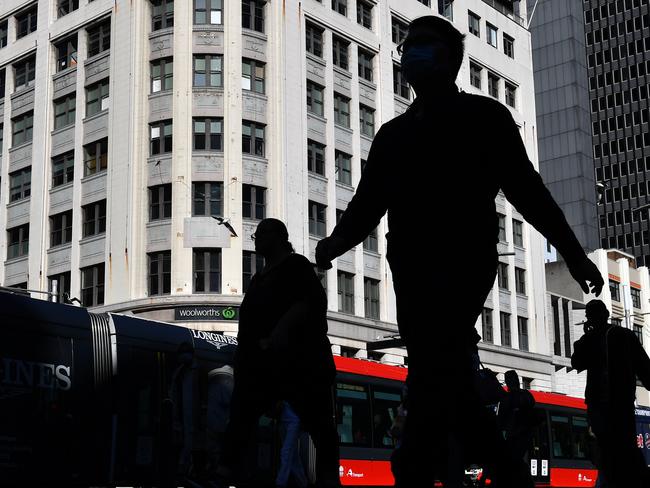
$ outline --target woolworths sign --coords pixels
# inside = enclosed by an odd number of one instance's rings
[[[175,320],[180,321],[237,321],[239,317],[239,307],[227,306],[195,306],[175,307]]]

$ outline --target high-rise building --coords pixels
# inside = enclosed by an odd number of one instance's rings
[[[0,273],[1,284],[45,291],[53,285],[97,310],[127,311],[203,330],[237,331],[237,309],[251,277],[262,265],[250,237],[261,218],[273,216],[286,221],[295,250],[313,259],[316,241],[330,232],[352,196],[377,127],[406,110],[413,95],[400,72],[397,46],[406,34],[409,21],[423,15],[444,15],[466,34],[467,55],[457,79],[462,90],[497,98],[511,109],[533,161],[537,161],[530,38],[517,3],[506,0],[407,1],[369,0],[242,0],[146,1],[104,0],[4,0],[0,6],[0,130],[4,137],[1,154],[0,252],[7,254]],[[501,254],[500,274],[478,327],[485,335],[486,359],[503,370],[518,364],[540,389],[550,386],[544,323],[545,295],[542,240],[500,194]],[[384,221],[364,243],[338,259],[333,269],[320,275],[329,297],[329,330],[336,352],[365,356],[366,343],[396,332],[394,295],[384,252],[386,225]],[[392,350],[381,359],[401,363],[404,351]],[[435,270],[436,257],[422,252],[423,266]],[[210,216],[227,218],[237,237]],[[444,208],[419,209],[425,220]],[[449,234],[449,250],[453,254],[454,236]],[[462,204],[462,182],[458,182],[459,200]]]
[[[649,194],[650,150],[647,73],[650,68],[649,8],[647,0],[575,0],[568,2],[539,1],[529,0],[529,7],[537,2],[536,12],[531,20],[540,134],[540,170],[578,233],[585,248],[594,250],[594,228],[598,229],[598,247],[622,250],[634,256],[638,266],[650,264],[650,240],[647,203]],[[593,159],[593,170],[589,171],[588,158]],[[587,152],[588,138],[591,146]]]

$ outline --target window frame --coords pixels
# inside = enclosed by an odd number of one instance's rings
[[[72,241],[73,211],[70,210],[49,216],[50,234],[50,248],[67,244]]]
[[[246,120],[242,121],[242,153],[245,154],[265,158],[266,156],[265,152],[266,126],[257,122]]]
[[[19,258],[29,255],[29,223],[7,229],[7,260]]]
[[[108,166],[108,138],[103,138],[83,146],[84,152],[84,177],[86,177],[106,170]],[[88,164],[92,161],[92,165]]]
[[[149,123],[150,133],[150,156],[156,156],[162,154],[170,154],[173,150],[173,119],[166,119],[153,123]],[[158,129],[158,136],[153,136],[155,129]]]
[[[54,123],[53,125],[55,130],[61,129],[75,124],[76,112],[76,93],[72,93],[61,97],[53,101],[54,107]]]
[[[375,54],[361,47],[358,47],[358,74],[359,78],[367,81],[373,83],[374,75],[374,60]]]
[[[14,93],[24,88],[28,88],[35,79],[36,61],[34,54],[20,61],[14,62],[12,65],[14,69]]]
[[[87,58],[91,58],[104,52],[110,50],[111,38],[111,20],[110,18],[101,22],[86,28],[87,34]]]
[[[105,234],[106,230],[107,200],[103,199],[82,206],[82,239],[98,235]]]
[[[168,57],[160,58],[150,62],[150,77],[151,81],[150,86],[150,93],[158,93],[173,89],[173,57]],[[158,70],[158,75],[155,74],[155,70]],[[160,82],[157,87],[156,82]]]
[[[354,280],[355,276],[354,274],[339,270],[337,273],[337,284],[338,306],[338,311],[342,313],[353,314],[355,313],[354,287]]]
[[[10,119],[12,120],[12,148],[23,144],[31,143],[33,139],[33,110]],[[23,124],[19,131],[16,128],[17,124]],[[20,135],[20,139],[18,141],[16,137]],[[31,125],[26,125],[28,123]]]
[[[201,216],[216,216],[223,217],[224,197],[223,182],[219,181],[196,181],[192,183],[192,217]],[[197,205],[203,205],[203,210],[202,212],[197,209]],[[212,212],[216,207],[216,212]]]
[[[265,8],[266,2],[258,0],[242,0],[242,28],[248,29],[256,32],[265,33]],[[248,17],[248,22],[246,22],[246,14]],[[249,13],[245,13],[247,9]]]
[[[105,266],[103,262],[98,264],[86,267],[80,269],[81,275],[81,302],[84,307],[90,307],[103,305],[105,298],[104,294],[105,290]],[[86,299],[89,291],[91,295],[91,299],[89,304]],[[90,283],[87,282],[89,278]]]
[[[266,63],[250,58],[242,58],[242,89],[256,93],[265,94],[266,85],[265,81],[266,75]],[[249,84],[248,88],[244,87],[246,79]],[[248,69],[248,73],[246,73],[246,69]],[[261,77],[260,75],[260,71],[261,69]]]
[[[20,39],[36,31],[38,27],[38,3],[37,3],[20,12],[15,14],[15,32],[16,40]],[[20,24],[24,24],[24,27]]]
[[[171,294],[171,250],[166,250],[151,253],[147,253],[147,274],[148,296],[162,296]]]
[[[30,198],[31,194],[31,174],[32,176],[31,166],[24,167],[9,174],[9,203],[15,202]]]
[[[149,199],[149,222],[171,219],[173,214],[172,201],[173,195],[171,182],[166,184],[161,184],[148,187]]]
[[[223,13],[223,0],[194,0],[193,5],[193,25],[223,25],[224,18]],[[205,12],[205,22],[199,22],[197,19],[199,15],[198,12]],[[199,1],[204,2],[205,8],[201,9],[197,9],[197,4]],[[218,22],[212,22],[214,13],[218,18]]]
[[[307,144],[307,160],[308,164],[307,167],[309,172],[317,174],[321,176],[325,176],[326,154],[326,145],[320,143],[312,139],[308,139]],[[321,158],[317,157],[321,154]]]
[[[108,102],[105,109],[104,106],[104,101],[110,99],[110,78],[105,78],[101,80],[85,87],[86,93],[86,107],[85,117],[87,118],[108,110]]]
[[[352,155],[339,150],[335,150],[335,167],[336,181],[339,183],[350,186],[352,185]]]
[[[193,293],[207,294],[212,293],[220,294],[222,288],[221,284],[223,263],[222,262],[223,254],[221,248],[193,248],[192,256],[193,260],[192,266],[193,278],[192,282],[193,288]],[[217,289],[212,289],[212,273],[216,274]],[[197,284],[199,284],[199,273],[203,274],[202,289],[198,289]],[[217,256],[216,262],[218,263],[215,269],[212,268],[212,257],[216,254]],[[202,256],[202,266],[199,270],[197,260],[198,256]]]
[[[350,121],[350,105],[351,99],[341,94],[334,92],[333,102],[334,108],[334,123],[339,126],[347,128],[351,128]]]
[[[243,184],[242,187],[242,218],[249,220],[263,220],[266,216],[266,192],[267,188],[255,185]]]
[[[369,319],[376,320],[380,320],[380,292],[379,288],[380,284],[380,280],[372,279],[374,278],[364,277],[364,316]]]
[[[327,219],[327,206],[311,200],[308,200],[308,212],[309,234],[318,237],[326,237]]]
[[[192,74],[192,86],[198,88],[223,88],[224,79],[223,66],[223,54],[211,54],[205,53],[203,54],[197,54],[193,55]],[[204,64],[204,67],[201,71],[197,69],[197,61],[203,60]],[[197,77],[202,75],[205,77],[203,85],[197,81]],[[217,77],[217,83],[213,85],[213,77]]]
[[[78,38],[77,33],[56,43],[55,45],[57,57],[56,69],[57,73],[77,66]]]
[[[74,156],[74,151],[69,151],[51,158],[52,170],[52,180],[51,187],[56,188],[72,182],[74,181],[74,171],[75,167]]]
[[[202,151],[223,152],[224,148],[223,135],[223,118],[219,117],[194,117],[192,120],[192,151]],[[197,124],[204,124],[204,132],[197,131]],[[213,124],[218,124],[219,128],[219,132],[212,132]],[[198,147],[202,145],[197,143],[197,141],[201,141],[200,137],[203,137],[203,147]]]
[[[506,312],[500,312],[500,326],[501,346],[512,347],[512,341],[511,318],[511,314]]]
[[[174,0],[151,0],[152,26],[152,32],[154,32],[163,29],[174,27]],[[170,12],[167,5],[171,5],[171,12]]]
[[[480,23],[481,17],[472,12],[468,10],[468,28],[469,32],[479,38],[480,38]]]

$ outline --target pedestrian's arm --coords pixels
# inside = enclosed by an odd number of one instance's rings
[[[526,220],[548,239],[564,258],[572,275],[586,293],[590,292],[589,283],[597,296],[600,292],[604,283],[597,268],[587,257],[580,243],[568,223],[562,211],[543,182],[541,176],[535,169],[528,156],[517,126],[507,108],[500,106],[496,110],[500,112],[500,124],[494,124],[498,131],[494,139],[498,141],[497,151],[502,151],[503,158],[500,167],[500,185],[507,199],[513,204]]]
[[[635,372],[638,378],[646,389],[650,390],[650,359],[648,355],[639,340],[635,336],[631,337],[632,345],[632,354]]]
[[[590,334],[586,334],[574,343],[574,351],[571,357],[571,366],[579,372],[581,372],[589,368],[591,363],[591,356],[589,344],[590,340]]]
[[[333,231],[331,236],[341,238],[345,244],[345,249],[341,254],[363,241],[378,225],[380,220],[387,211],[390,188],[387,183],[386,171],[388,170],[386,158],[390,143],[387,129],[382,127],[375,136],[361,178],[354,195]]]

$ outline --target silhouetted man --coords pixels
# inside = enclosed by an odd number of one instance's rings
[[[535,400],[530,392],[521,388],[517,371],[510,370],[505,373],[505,382],[508,388],[508,392],[500,403],[498,413],[499,425],[506,443],[506,450],[513,469],[517,469],[521,488],[535,486],[529,475],[528,466],[523,460],[529,447],[532,436],[532,430],[534,422],[534,410]]]
[[[414,20],[403,44],[402,70],[418,96],[407,112],[384,124],[375,136],[357,191],[331,236],[320,241],[315,252],[319,267],[329,269],[332,260],[363,241],[388,211],[387,258],[391,267],[397,302],[397,319],[400,333],[408,350],[410,407],[403,440],[404,476],[397,480],[398,486],[426,486],[422,476],[443,476],[454,487],[462,477],[457,462],[447,454],[476,440],[481,414],[472,381],[475,372],[472,366],[479,338],[474,326],[496,277],[498,224],[495,202],[499,190],[561,252],[572,274],[586,293],[591,285],[598,294],[604,283],[596,267],[586,256],[560,210],[528,158],[517,127],[508,108],[491,98],[460,93],[454,83],[463,59],[463,35],[444,19],[431,16]],[[436,471],[422,467],[431,467],[432,459],[437,460]]]
[[[591,300],[586,307],[585,335],[575,342],[571,365],[579,371],[587,370],[587,381],[585,393],[589,423],[597,441],[600,456],[599,477],[603,477],[608,488],[647,488],[650,484],[650,479],[641,450],[636,447],[636,429],[634,408],[637,376],[646,389],[650,389],[650,359],[634,333],[629,329],[608,323],[609,311],[601,300]]]

